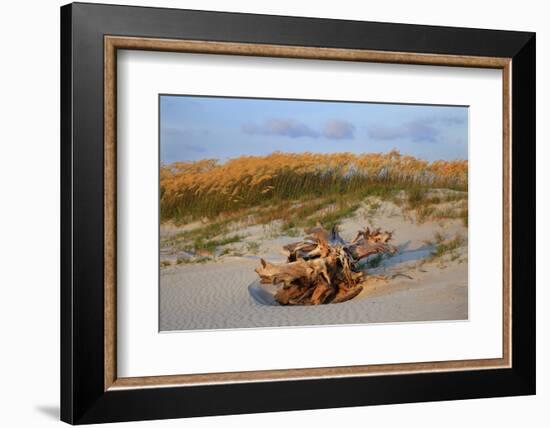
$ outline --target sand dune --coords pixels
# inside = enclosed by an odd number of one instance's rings
[[[467,230],[460,221],[450,220],[418,224],[405,216],[391,204],[384,203],[375,216],[369,216],[370,222],[395,231],[395,243],[399,249],[398,255],[385,260],[378,267],[367,270],[371,277],[358,297],[345,303],[319,306],[279,306],[262,304],[261,294],[268,297],[257,284],[257,276],[253,269],[258,265],[260,255],[273,262],[284,261],[281,246],[298,238],[283,235],[273,237],[260,226],[241,227],[240,232],[247,236],[239,245],[243,248],[250,242],[259,242],[256,252],[235,257],[230,255],[221,257],[212,262],[174,265],[161,269],[160,298],[160,327],[161,331],[328,325],[418,321],[463,320],[468,318],[467,255],[466,244],[454,252],[452,257],[444,257],[437,260],[428,260],[434,245],[427,243],[437,230],[449,236],[460,233],[467,237]],[[364,206],[340,225],[341,233],[349,238],[360,228],[365,226]],[[250,295],[249,286],[255,283],[254,292]]]
[[[356,299],[340,304],[316,306],[264,306],[255,301],[248,292],[247,285],[255,281],[256,275],[253,270],[256,263],[249,261],[230,261],[209,266],[206,271],[205,266],[187,265],[164,273],[161,290],[160,330],[182,330],[327,325],[392,322],[450,320],[467,319],[467,287],[464,280],[467,274],[467,264],[449,266],[443,271],[433,268],[426,272],[415,271],[410,273],[412,280],[402,277],[395,278],[387,283],[383,281],[372,281]]]

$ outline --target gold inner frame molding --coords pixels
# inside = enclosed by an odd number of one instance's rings
[[[511,58],[389,52],[349,49],[291,46],[224,42],[105,36],[104,41],[104,390],[152,387],[187,386],[210,384],[293,380],[317,378],[361,377],[360,376],[505,368],[511,367],[511,210]],[[502,358],[371,365],[253,371],[121,378],[117,376],[116,259],[116,191],[117,187],[116,152],[116,127],[117,49],[251,56],[407,64],[502,69],[503,88],[503,220],[503,312],[502,329],[503,341]]]

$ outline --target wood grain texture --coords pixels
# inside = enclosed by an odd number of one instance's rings
[[[104,292],[104,305],[105,345],[104,350],[105,390],[136,388],[146,388],[195,385],[326,378],[352,377],[430,372],[507,368],[511,366],[511,184],[512,177],[511,164],[511,60],[507,58],[389,52],[362,50],[202,41],[106,36],[104,40],[104,156],[105,247],[104,252],[105,277]],[[503,358],[469,360],[315,368],[196,374],[184,375],[118,378],[116,372],[116,168],[116,49],[123,49],[213,54],[236,55],[350,61],[488,68],[502,69],[503,75],[503,330]]]
[[[260,44],[183,40],[107,36],[105,40],[107,44],[112,44],[115,49],[126,49],[194,53],[269,57],[347,61],[373,62],[405,64],[436,65],[487,68],[504,68],[509,61],[507,58],[425,54],[400,52],[389,52],[355,49],[344,49]]]
[[[113,44],[105,42],[104,83],[104,113],[105,117],[104,126],[104,327],[105,331],[104,338],[104,386],[106,391],[116,379],[116,190],[117,186],[116,173],[116,58],[116,50]]]
[[[512,166],[511,162],[512,144],[511,118],[512,116],[512,94],[511,90],[512,74],[511,60],[504,67],[502,72],[503,90],[503,220],[503,328],[503,357],[507,364],[507,367],[512,367],[512,259]]]
[[[312,378],[335,378],[420,373],[450,371],[462,371],[476,369],[498,369],[508,366],[503,358],[498,359],[488,359],[466,360],[434,362],[369,365],[315,368],[254,371],[218,373],[160,376],[117,378],[109,389],[123,389],[145,387],[158,387],[183,386],[249,382],[297,380]]]

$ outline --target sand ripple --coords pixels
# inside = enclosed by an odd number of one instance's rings
[[[161,276],[160,299],[160,327],[162,331],[175,330],[219,329],[322,325],[354,324],[390,322],[449,320],[467,319],[467,264],[453,264],[444,270],[436,269],[425,272],[412,272],[413,279],[396,278],[389,282],[380,282],[369,287],[356,299],[340,304],[317,306],[266,306],[257,302],[250,296],[247,287],[258,278],[253,269],[258,262],[242,259],[220,263],[183,265],[163,270]]]

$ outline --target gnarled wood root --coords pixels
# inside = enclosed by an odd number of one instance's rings
[[[361,283],[364,275],[357,267],[357,263],[369,255],[395,252],[396,250],[389,242],[392,238],[393,232],[383,232],[379,229],[372,231],[368,228],[358,232],[355,238],[349,243],[342,238],[334,226],[330,232],[319,225],[306,231],[309,235],[301,241],[284,246],[288,253],[287,263],[279,264],[274,264],[261,259],[261,266],[255,269],[259,276],[261,283],[281,285],[275,295],[275,299],[282,305],[314,305],[345,302],[354,298],[363,290]]]

